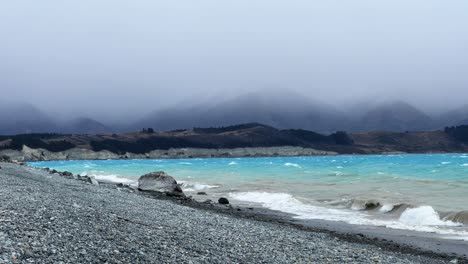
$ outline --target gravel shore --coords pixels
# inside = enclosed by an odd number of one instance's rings
[[[57,176],[38,169],[0,162],[0,263],[267,263],[451,263],[456,263],[454,259],[445,259],[393,251],[370,244],[350,242],[330,234],[300,230],[290,226],[246,219],[180,205],[170,200],[155,199],[142,195],[138,195],[126,189],[103,187]]]

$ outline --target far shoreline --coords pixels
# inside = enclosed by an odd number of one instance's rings
[[[117,154],[107,151],[100,151],[98,152],[87,149],[74,149],[71,151],[57,152],[53,152],[42,149],[32,149],[24,146],[23,150],[19,151],[15,150],[0,150],[0,156],[7,156],[12,160],[23,162],[58,161],[102,160],[130,160],[185,159],[209,159],[232,158],[252,158],[295,157],[311,157],[334,156],[362,156],[385,155],[423,155],[464,154],[468,154],[468,151],[452,152],[433,151],[427,152],[387,152],[365,153],[338,153],[315,149],[292,146],[270,147],[248,148],[218,149],[205,149],[183,148],[159,149],[155,150],[150,153],[140,154],[131,153]],[[222,154],[217,155],[211,154],[193,155],[198,151],[217,152]],[[180,155],[160,155],[161,151],[165,153],[169,151],[175,153],[185,153]],[[296,153],[287,152],[292,149],[300,152]],[[69,153],[80,152],[80,156],[74,155]],[[244,155],[237,155],[238,152],[249,153]],[[264,153],[270,151],[277,151],[272,154]],[[185,155],[186,151],[192,155]],[[284,151],[284,153],[276,153],[279,151]],[[259,152],[255,152],[258,148]]]
[[[326,157],[341,156],[339,157],[348,156],[388,156],[401,155],[405,156],[418,155],[433,155],[456,154],[468,154],[468,152],[429,152],[425,153],[368,153],[364,154],[360,153],[350,154],[340,154],[318,155],[314,155],[282,156],[243,156],[221,157],[177,157],[163,158],[165,157],[157,158],[126,158],[104,159],[62,159],[40,160],[24,160],[21,162],[30,163],[42,162],[55,161],[83,161],[90,160],[88,161],[123,160],[178,160],[209,159],[234,159],[241,158],[245,159],[264,158],[288,158],[311,157]]]

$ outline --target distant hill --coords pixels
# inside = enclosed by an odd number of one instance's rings
[[[60,129],[60,133],[81,134],[95,134],[112,133],[113,129],[93,119],[89,118],[81,117],[83,118],[77,118],[63,124]]]
[[[28,104],[16,103],[12,103],[0,102],[0,134],[11,134],[34,133],[38,133],[55,131],[57,130],[57,126],[52,118],[48,116],[34,106]]]
[[[59,121],[47,115],[37,108],[29,104],[0,102],[0,135],[9,135],[33,133],[65,133],[88,134],[111,133],[113,129],[93,119],[83,117],[74,119],[67,121]]]
[[[217,149],[281,147],[286,146],[309,148],[322,151],[330,151],[342,154],[373,154],[403,152],[412,153],[455,152],[468,152],[468,126],[464,126],[448,128],[444,131],[410,132],[373,132],[349,134],[345,132],[337,132],[329,134],[322,134],[307,130],[297,129],[279,129],[269,126],[256,123],[249,123],[232,126],[220,127],[199,128],[161,132],[145,131],[121,134],[81,135],[41,134],[31,134],[11,136],[0,136],[0,151],[13,150],[20,150],[25,146],[35,149],[40,148],[55,152],[60,152],[75,148],[87,149],[96,152],[104,150],[120,155],[125,155],[126,153],[145,154],[155,150],[164,150],[186,148]]]
[[[287,128],[299,128],[313,130],[327,133],[338,130],[346,120],[345,114],[332,107],[322,103],[308,99],[303,96],[292,93],[275,93],[271,94],[251,93],[222,102],[217,102],[209,105],[181,106],[154,112],[134,124],[132,128],[147,127],[153,127],[159,130],[190,128],[194,127],[227,126],[233,124],[256,122],[284,129]]]
[[[123,121],[109,125],[88,117],[77,118],[65,122],[49,117],[40,110],[30,105],[25,104],[7,105],[0,103],[0,135],[30,133],[44,133],[96,134],[138,131],[144,128],[153,128],[160,131],[183,129],[190,129],[196,127],[216,127],[247,123],[259,123],[280,129],[304,129],[326,134],[337,131],[360,132],[380,131],[393,132],[440,130],[447,126],[451,126],[468,124],[468,106],[453,110],[435,117],[430,116],[413,106],[403,101],[396,101],[376,103],[372,102],[360,104],[354,107],[346,107],[338,108],[292,92],[277,92],[263,93],[257,92],[243,95],[223,101],[215,100],[201,104],[182,104],[169,108],[154,111],[140,119]]]
[[[344,130],[352,132],[371,131],[390,131],[397,132],[430,130],[440,128],[438,121],[432,118],[420,110],[405,102],[395,101],[361,106],[355,108],[351,111],[341,111],[333,107],[307,98],[297,94],[266,94],[252,93],[219,103],[211,105],[180,107],[154,112],[136,123],[132,128],[145,127],[154,127],[159,130],[190,128],[197,126],[224,126],[239,123],[257,122],[283,129],[306,129],[324,133],[328,133],[339,130]]]
[[[435,120],[430,117],[421,111],[412,106],[407,103],[398,101],[388,103],[384,103],[373,107],[366,111],[364,115],[359,120],[355,121],[351,129],[354,131],[392,131],[396,132],[413,131],[419,131],[430,130],[436,128]]]
[[[41,148],[53,151],[62,151],[76,147],[80,148],[91,149],[95,151],[107,150],[115,153],[122,154],[129,152],[139,154],[144,154],[156,149],[183,148],[202,148],[211,149],[224,148],[267,147],[289,146],[312,147],[327,146],[327,148],[345,148],[351,146],[353,142],[350,136],[343,132],[322,135],[314,132],[303,130],[281,130],[265,125],[254,123],[233,126],[212,128],[197,128],[190,130],[182,130],[163,132],[150,132],[146,131],[122,134],[82,135],[38,134],[33,134],[10,136],[0,136],[0,149],[10,149],[21,150],[24,145],[33,148]]]
[[[468,105],[464,105],[466,106],[463,106],[443,114],[442,115],[438,117],[438,125],[440,128],[448,126],[468,125]]]

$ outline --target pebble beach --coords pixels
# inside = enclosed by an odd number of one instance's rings
[[[165,199],[155,199],[124,188],[102,186],[57,176],[42,170],[10,163],[0,163],[0,263],[427,263],[464,263],[463,259],[438,257],[422,254],[387,249],[378,244],[352,242],[331,234],[304,230],[272,222],[259,221],[218,213],[212,210],[204,210],[182,205],[175,200]]]

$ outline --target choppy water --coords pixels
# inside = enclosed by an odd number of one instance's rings
[[[134,182],[141,175],[155,171],[165,171],[183,183],[183,188],[186,193],[195,195],[199,191],[206,191],[212,197],[227,196],[233,203],[256,205],[294,214],[301,219],[318,219],[347,222],[352,224],[384,226],[390,228],[405,229],[436,233],[448,238],[468,240],[468,154],[425,154],[420,155],[327,156],[309,157],[181,159],[171,160],[126,160],[33,162],[29,165],[65,170],[84,175],[94,175],[100,180]],[[194,196],[201,199],[206,197]]]

